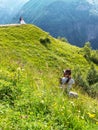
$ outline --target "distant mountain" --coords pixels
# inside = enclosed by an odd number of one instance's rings
[[[14,0],[8,0],[10,1],[6,0],[0,0],[0,24],[5,24],[10,23],[13,17],[18,13],[21,8],[28,0],[16,0],[18,1]]]
[[[29,0],[21,9],[17,15],[13,20],[14,22],[21,16],[23,16],[26,22],[29,23],[33,23],[38,26],[45,30],[45,31],[50,32],[50,34],[56,37],[60,36],[62,37],[66,37],[70,43],[80,46],[83,46],[85,42],[89,41],[92,43],[92,47],[96,49],[97,48],[98,50],[98,36],[97,38],[98,30],[98,1],[96,0],[46,0]]]

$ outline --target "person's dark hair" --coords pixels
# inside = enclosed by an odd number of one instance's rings
[[[71,75],[71,70],[70,69],[66,69],[65,71],[64,69],[64,75]]]
[[[66,69],[65,71],[64,69],[64,78],[67,74],[67,78],[68,78],[66,82],[67,83],[68,83],[71,77],[70,78],[71,72],[71,70],[70,69]]]

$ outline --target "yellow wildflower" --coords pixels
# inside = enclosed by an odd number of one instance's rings
[[[94,118],[95,116],[95,114],[87,113],[88,114],[90,118]]]
[[[98,122],[95,123],[98,125]]]

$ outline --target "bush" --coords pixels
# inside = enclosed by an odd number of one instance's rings
[[[98,74],[96,70],[92,64],[90,68],[88,71],[87,75],[84,76],[81,72],[81,71],[78,67],[77,70],[79,71],[74,73],[74,77],[76,85],[77,85],[83,88],[83,89],[89,96],[94,97],[98,96],[98,92],[97,94],[98,90],[98,89],[94,89],[97,88],[96,86],[95,88],[95,83],[96,85],[97,87],[98,84],[97,85],[98,79]]]
[[[17,87],[13,86],[11,82],[6,82],[8,81],[1,80],[0,83],[0,100],[7,102],[11,105],[14,105],[14,100],[16,100],[18,95],[22,92],[21,91],[18,87],[16,88]]]
[[[96,51],[94,51],[91,56],[91,60],[96,64],[98,64],[98,50]]]
[[[84,56],[88,61],[90,60],[91,56],[91,47],[90,42],[86,42],[83,48]]]
[[[81,71],[79,67],[76,67],[74,70],[74,74],[73,74],[75,81],[76,85],[80,86],[84,88],[86,91],[86,89],[88,86],[88,82],[87,82],[85,77],[87,77],[82,74],[82,69]],[[78,70],[78,71],[77,72],[77,70]]]
[[[94,83],[98,82],[98,73],[94,67],[92,64],[88,72],[87,76],[87,80],[89,84],[89,85],[96,84]]]
[[[42,37],[44,38],[40,38],[40,43],[44,45],[48,45],[46,44],[51,43],[50,39],[47,37]]]

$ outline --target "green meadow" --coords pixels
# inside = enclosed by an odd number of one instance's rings
[[[65,42],[61,39],[57,39],[53,38],[50,34],[33,25],[22,25],[20,26],[0,27],[0,130],[98,130],[98,81],[98,59],[97,55],[98,53],[96,50],[92,50],[88,45],[82,48],[77,47],[73,46],[69,43]],[[69,67],[72,71],[72,77],[76,80],[72,90],[78,93],[79,97],[77,98],[71,98],[65,93],[61,90],[59,82],[59,78],[63,76],[63,70]]]

